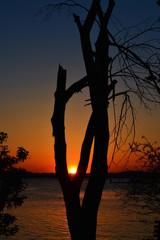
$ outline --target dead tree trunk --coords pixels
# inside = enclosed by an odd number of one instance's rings
[[[80,205],[80,197],[79,199],[80,188],[86,172],[88,164],[90,152],[92,144],[94,134],[93,127],[93,115],[91,116],[86,132],[84,140],[82,146],[81,155],[79,164],[75,178],[71,180],[67,170],[66,157],[66,149],[64,125],[65,106],[67,102],[74,92],[78,91],[86,85],[86,78],[81,80],[66,91],[65,87],[66,83],[66,72],[60,65],[59,69],[57,81],[57,89],[55,95],[55,104],[54,111],[52,119],[53,133],[54,138],[55,136],[55,150],[56,172],[57,176],[61,185],[64,197],[69,228],[71,235],[72,240],[77,239],[85,239],[86,230],[85,217],[83,213],[82,207]]]
[[[115,35],[111,34],[108,27],[108,23],[114,7],[115,0],[108,0],[108,8],[103,12],[101,6],[101,0],[92,0],[91,6],[87,13],[85,20],[82,22],[79,16],[73,14],[74,20],[77,26],[80,36],[81,45],[86,72],[86,77],[74,83],[70,88],[66,89],[66,71],[60,65],[57,80],[57,88],[55,94],[55,102],[54,111],[52,119],[53,133],[55,140],[55,151],[56,173],[62,188],[66,209],[69,228],[72,240],[95,240],[96,236],[97,216],[103,190],[108,171],[107,158],[109,139],[108,106],[108,100],[112,98],[114,107],[115,133],[114,138],[115,144],[113,152],[113,157],[116,150],[124,144],[133,131],[135,135],[135,119],[134,110],[128,92],[135,93],[146,108],[147,106],[146,101],[150,102],[159,103],[159,97],[160,91],[159,84],[159,58],[158,47],[153,45],[148,40],[136,45],[135,36],[129,35],[128,40],[124,34],[124,43],[119,35],[124,31],[120,29]],[[90,98],[90,102],[92,109],[92,113],[87,128],[82,145],[80,159],[76,175],[71,180],[67,170],[66,155],[65,128],[65,108],[68,101],[74,93],[79,91],[86,86],[89,88]],[[87,9],[75,1],[61,1],[63,2],[47,5],[43,10],[49,11],[47,17],[48,17],[56,10],[64,6],[71,7],[79,7],[86,10]],[[94,144],[92,161],[90,174],[86,190],[81,205],[80,202],[80,189],[86,173],[92,144]],[[115,96],[124,96],[125,98],[122,102],[120,111],[118,125],[114,102]],[[141,33],[137,33],[138,38],[145,33],[153,32],[157,33],[158,28],[152,24],[147,28],[148,22]],[[123,80],[126,90],[115,94],[115,85],[118,79]],[[98,27],[96,43],[91,42],[90,34],[95,23]],[[129,132],[126,122],[128,112],[130,112],[133,120]],[[122,137],[122,132],[123,128],[127,128],[127,135],[122,144],[117,138]],[[109,55],[109,49],[111,46],[115,48],[116,54],[112,54],[112,60]],[[119,69],[112,73],[112,71],[114,61],[116,66],[119,65]],[[136,49],[143,49],[140,55]],[[108,97],[112,90],[112,96]],[[118,41],[114,38],[118,36]],[[132,83],[136,84],[134,88]],[[129,30],[126,30],[127,35]]]
[[[67,170],[66,155],[65,130],[64,123],[65,111],[65,107],[66,103],[69,98],[69,94],[72,95],[70,91],[71,89],[65,90],[66,80],[66,72],[60,65],[59,69],[57,81],[57,89],[55,95],[55,104],[54,111],[52,119],[53,131],[53,135],[55,138],[55,150],[56,172],[58,178],[60,182],[64,197],[69,228],[71,235],[72,240],[76,239],[96,239],[96,235],[97,215],[99,205],[105,181],[107,172],[106,154],[106,150],[107,144],[105,147],[105,152],[102,148],[104,147],[102,137],[105,138],[105,141],[108,141],[108,134],[106,138],[106,133],[104,133],[104,129],[101,125],[101,133],[96,135],[96,130],[95,123],[94,114],[91,115],[86,132],[82,146],[80,159],[78,167],[76,176],[71,180]],[[86,192],[83,200],[82,207],[80,204],[80,188],[84,179],[88,164],[92,143],[95,136],[95,140],[94,153],[92,167],[90,176]],[[72,92],[78,91],[82,88],[87,84],[86,78],[79,81],[79,85],[72,86]],[[104,123],[106,131],[109,131],[105,121]],[[107,112],[105,116],[107,118]]]
[[[107,156],[109,140],[109,135],[108,114],[107,109],[108,105],[107,98],[110,92],[110,87],[108,84],[108,76],[109,54],[108,56],[109,41],[107,35],[107,25],[114,5],[114,1],[110,0],[108,8],[105,15],[103,15],[100,5],[100,1],[94,0],[93,1],[83,26],[78,16],[74,15],[74,18],[79,30],[81,41],[84,60],[86,68],[87,77],[79,81],[67,90],[66,89],[66,71],[60,65],[57,80],[57,89],[55,93],[55,105],[52,119],[53,135],[55,138],[55,151],[56,173],[61,185],[64,197],[69,228],[72,240],[78,240],[82,239],[91,240],[95,240],[96,238],[97,215],[100,202],[108,170],[107,163]],[[92,114],[90,118],[82,146],[80,160],[78,167],[76,176],[71,180],[67,170],[66,155],[65,130],[64,124],[65,112],[65,107],[67,102],[74,92],[81,90],[84,86],[89,86],[92,110]],[[93,138],[94,140],[94,147],[92,163],[90,175],[82,204],[80,206],[80,188],[84,179],[88,164]],[[100,30],[96,44],[96,50],[94,55],[93,53],[89,35],[96,18],[97,14],[100,20]]]

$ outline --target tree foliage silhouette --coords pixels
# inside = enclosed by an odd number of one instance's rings
[[[11,156],[8,147],[5,143],[6,142],[8,137],[7,133],[1,132],[0,133],[0,235],[4,235],[9,236],[14,235],[17,233],[18,229],[18,225],[15,224],[16,218],[14,215],[10,214],[10,209],[20,207],[23,203],[25,198],[26,198],[24,194],[22,194],[22,192],[25,188],[26,185],[23,182],[24,170],[16,167],[16,165],[20,162],[24,162],[27,158],[29,154],[28,150],[27,152],[23,147],[18,147],[16,157],[15,156]]]
[[[56,173],[61,185],[64,197],[69,228],[72,240],[76,239],[96,239],[97,214],[104,186],[108,171],[107,157],[109,142],[114,144],[111,164],[117,150],[121,149],[132,135],[132,145],[134,141],[135,129],[135,112],[133,104],[135,96],[145,108],[150,109],[152,103],[160,103],[160,89],[159,85],[160,79],[160,70],[159,25],[159,21],[152,21],[148,20],[139,24],[125,28],[112,14],[116,1],[109,0],[107,9],[103,9],[102,5],[100,0],[92,0],[91,5],[89,9],[77,1],[71,0],[51,3],[41,8],[39,12],[45,14],[44,20],[47,20],[56,11],[62,8],[67,8],[73,12],[73,17],[79,32],[83,56],[86,72],[85,76],[66,89],[66,77],[67,71],[60,66],[58,72],[54,111],[52,119],[53,133],[55,140],[55,144],[54,148],[55,152]],[[89,88],[89,99],[86,100],[87,104],[91,105],[92,111],[88,124],[82,145],[79,163],[75,177],[71,179],[67,169],[65,131],[65,112],[67,103],[75,92],[79,92],[85,87]],[[88,165],[92,143],[93,145],[93,152],[91,170],[86,190],[81,205],[80,202],[80,190]],[[75,12],[77,8],[87,13],[83,22]],[[108,118],[112,113],[114,120],[114,127],[112,132],[109,126]],[[91,30],[96,27],[96,40],[92,39]],[[114,111],[109,111],[112,107]],[[129,154],[129,150],[124,154]]]
[[[122,200],[128,205],[132,206],[136,206],[137,211],[139,215],[142,220],[146,220],[151,218],[155,220],[159,220],[160,208],[160,152],[160,148],[155,142],[151,143],[144,137],[142,138],[146,141],[140,143],[136,141],[131,147],[132,154],[135,154],[138,164],[143,172],[145,172],[142,177],[131,179],[127,185],[126,192],[123,196]]]

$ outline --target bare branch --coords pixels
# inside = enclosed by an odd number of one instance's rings
[[[78,8],[79,8],[87,12],[90,11],[87,8],[77,2],[73,0],[65,0],[67,1],[63,1],[59,3],[57,3],[47,4],[41,8],[40,9],[37,13],[36,15],[39,14],[44,14],[43,22],[44,21],[48,21],[51,16],[57,11],[59,11],[63,8],[67,8],[68,10],[72,12],[73,9]]]
[[[155,41],[158,41],[158,39],[146,40],[141,42],[137,42],[133,43],[133,39],[136,40],[142,35],[157,30],[158,26],[155,26],[155,22],[148,24],[145,30],[141,31],[136,35],[129,37],[126,41],[125,37],[123,43],[119,43],[115,38],[109,31],[108,33],[111,40],[111,46],[115,46],[119,52],[115,55],[112,59],[109,70],[111,79],[114,77],[120,77],[124,81],[126,86],[129,90],[137,95],[146,108],[150,108],[148,102],[155,102],[159,103],[160,93],[160,89],[158,81],[159,77],[160,68],[159,62],[160,48]],[[117,72],[113,73],[114,67],[114,61],[117,65],[117,60],[120,67]],[[136,85],[136,88],[132,87]],[[122,30],[125,32],[125,29]],[[130,85],[131,82],[131,87]]]
[[[92,3],[91,7],[88,13],[85,21],[83,26],[84,26],[85,31],[89,33],[90,33],[91,30],[95,21],[97,12],[97,7],[99,6],[100,2],[100,0],[93,0]]]
[[[104,18],[104,27],[106,28],[108,24],[110,18],[115,4],[115,1],[113,0],[109,0],[109,4],[106,12]]]
[[[77,93],[79,92],[84,88],[88,86],[88,81],[87,77],[85,77],[80,80],[71,85],[66,91],[65,94],[66,104],[67,102],[70,98],[71,98],[73,94],[77,92]]]
[[[74,184],[78,187],[79,191],[85,176],[88,165],[90,153],[93,140],[94,134],[94,125],[93,112],[92,114],[89,121],[85,135],[81,150],[81,154],[80,159],[77,170],[77,173],[73,180],[73,184]]]

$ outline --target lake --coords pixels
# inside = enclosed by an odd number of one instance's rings
[[[28,185],[27,189],[25,190],[27,197],[22,207],[15,210],[15,213],[18,219],[17,224],[18,222],[20,230],[18,234],[12,238],[0,237],[0,239],[5,240],[11,239],[14,240],[62,240],[70,239],[67,222],[64,203],[62,194],[58,180],[50,178],[37,178],[33,179],[27,179],[26,181]],[[146,236],[153,236],[153,223],[143,223],[139,221],[136,209],[124,206],[116,195],[118,191],[120,195],[123,190],[123,182],[120,187],[117,183],[112,183],[106,182],[102,197],[101,203],[99,208],[97,232],[97,240],[126,240],[142,240]],[[85,180],[81,191],[81,198],[83,195],[87,180]]]

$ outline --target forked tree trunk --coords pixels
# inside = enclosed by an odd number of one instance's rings
[[[145,91],[146,77],[144,83],[141,77],[136,76],[132,67],[137,65],[144,68],[149,74],[154,83],[148,86],[159,92],[159,88],[157,85],[156,78],[151,70],[151,66],[142,60],[131,48],[136,47],[136,45],[124,47],[128,44],[134,39],[126,40],[124,44],[120,45],[115,40],[108,30],[108,23],[114,7],[115,0],[108,0],[108,6],[105,12],[102,11],[101,4],[101,0],[92,0],[91,6],[87,13],[85,20],[81,23],[80,16],[73,14],[75,22],[79,31],[84,63],[86,70],[86,77],[74,83],[71,87],[66,90],[66,71],[60,65],[57,80],[57,88],[55,94],[55,102],[54,111],[52,119],[53,133],[55,140],[55,151],[56,173],[60,183],[63,193],[66,209],[68,224],[72,240],[95,240],[96,236],[97,216],[104,186],[108,171],[107,162],[107,158],[109,139],[108,110],[108,96],[113,89],[112,98],[114,102],[115,94],[115,85],[117,81],[113,79],[112,68],[113,61],[109,56],[109,47],[113,45],[117,48],[118,52],[114,58],[114,60],[120,57],[124,58],[122,62],[123,67],[115,73],[116,78],[123,73],[125,77],[133,78],[137,84],[137,78],[141,81],[137,86],[137,94],[135,90],[133,92],[140,96],[141,100],[145,99],[151,101],[146,95]],[[74,178],[70,179],[67,168],[66,155],[65,128],[65,108],[67,102],[75,92],[79,91],[88,85],[89,89],[92,112],[87,128],[82,145],[80,159],[76,174]],[[122,129],[120,126],[121,122],[124,127],[125,125],[126,114],[130,107],[134,119],[133,107],[130,100],[125,100],[122,105],[120,118],[118,128],[120,129],[116,131],[117,126],[115,126],[116,136],[116,140]],[[80,189],[85,176],[88,165],[92,144],[94,144],[92,161],[90,174],[86,190],[81,205],[80,202]],[[99,30],[95,44],[95,48],[93,50],[93,43],[90,38],[91,32],[95,23],[97,24]],[[74,1],[65,1],[63,3],[57,4],[53,4],[53,10],[63,6],[80,6],[84,9],[86,9]],[[129,108],[126,105],[126,111],[123,118],[123,105],[129,101]],[[127,96],[125,92],[121,92],[116,96],[124,94]],[[153,48],[149,44],[148,49]],[[148,94],[153,92],[149,90]],[[156,94],[154,100],[156,103]],[[134,120],[132,128],[134,128]],[[147,58],[151,59],[152,57]]]
[[[107,162],[107,156],[109,140],[108,111],[107,110],[108,104],[107,99],[111,89],[108,84],[108,67],[110,59],[108,54],[109,44],[107,25],[114,6],[114,0],[109,0],[109,4],[105,14],[103,14],[100,4],[100,0],[93,0],[89,11],[83,25],[81,22],[79,17],[74,14],[74,19],[77,25],[80,34],[83,56],[86,69],[87,77],[82,79],[67,90],[66,89],[66,71],[60,65],[57,80],[57,87],[55,95],[55,105],[52,119],[53,135],[55,138],[55,151],[56,173],[62,188],[66,209],[69,228],[72,240],[95,240],[96,236],[97,216],[103,190],[108,171]],[[74,92],[80,91],[84,87],[88,85],[89,87],[92,110],[92,114],[89,121],[82,146],[80,159],[77,171],[75,177],[71,180],[67,170],[66,155],[65,130],[64,122],[65,114],[65,107],[67,102]],[[82,203],[80,205],[80,189],[85,176],[88,165],[91,148],[93,141],[94,138],[94,146],[91,170],[87,186]],[[95,53],[93,53],[90,37],[90,32],[96,19],[96,15],[98,15],[100,22],[100,31],[95,46]]]
[[[101,119],[101,123],[103,122],[103,124],[99,124],[95,127],[95,118],[94,114],[91,115],[86,132],[82,146],[80,159],[78,167],[76,176],[71,180],[67,170],[66,155],[65,130],[64,124],[65,112],[65,106],[68,99],[68,92],[65,88],[66,82],[66,72],[60,65],[59,69],[57,81],[57,89],[55,93],[55,104],[54,111],[52,119],[53,135],[55,138],[55,150],[56,172],[58,178],[62,188],[66,209],[68,224],[72,240],[78,240],[82,239],[91,240],[95,240],[96,238],[97,215],[103,189],[107,174],[107,161],[106,159],[108,146],[109,134],[108,135],[107,113],[105,110],[104,115],[104,119]],[[94,140],[94,152],[91,171],[84,197],[81,205],[80,203],[80,188],[84,179],[88,164],[93,138]],[[83,80],[81,87],[79,89],[86,85]],[[73,92],[77,91],[76,87]]]

